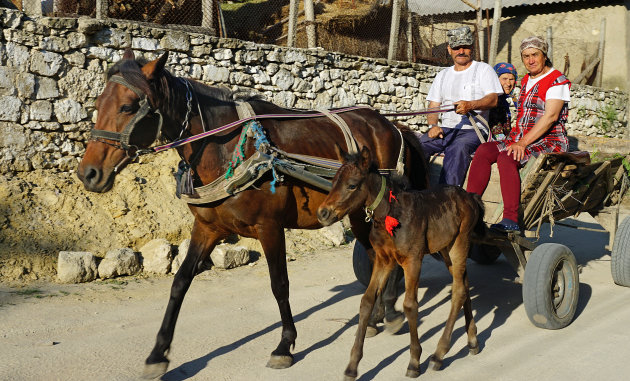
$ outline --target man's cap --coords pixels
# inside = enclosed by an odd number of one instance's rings
[[[473,45],[473,35],[470,28],[467,26],[463,26],[455,29],[448,30],[447,34],[448,38],[448,43],[451,48],[462,46],[468,46]]]
[[[534,48],[542,51],[546,56],[548,49],[548,44],[542,37],[538,36],[531,36],[522,40],[520,47],[520,54],[526,49],[530,48]]]

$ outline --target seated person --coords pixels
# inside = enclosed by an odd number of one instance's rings
[[[504,93],[498,96],[497,106],[490,110],[488,120],[490,131],[489,140],[499,141],[505,139],[509,134],[511,129],[512,115],[510,108],[510,100],[517,108],[517,102],[513,95],[516,82],[518,78],[516,69],[512,64],[506,63],[497,63],[494,68],[503,89]]]
[[[438,114],[428,114],[427,119],[430,129],[419,138],[427,160],[434,153],[444,153],[444,161],[439,183],[462,186],[464,182],[472,154],[481,142],[469,118],[465,115],[475,109],[486,121],[490,109],[496,106],[498,95],[504,93],[497,76],[492,67],[485,63],[473,61],[473,36],[469,27],[465,26],[447,32],[449,37],[447,49],[455,64],[443,70],[437,74],[427,96],[430,108],[455,105],[455,111],[445,112],[442,116],[442,124],[438,126]],[[488,133],[487,128],[482,122],[476,122],[485,142]]]
[[[517,122],[507,138],[502,141],[494,141],[482,144],[475,153],[470,170],[467,191],[482,195],[488,185],[492,163],[497,163],[500,176],[500,184],[504,207],[503,220],[490,227],[503,231],[519,231],[518,212],[520,199],[521,183],[519,169],[533,156],[549,152],[566,152],[568,148],[568,139],[565,127],[567,120],[570,97],[570,82],[561,72],[553,68],[547,54],[548,44],[540,37],[528,37],[522,41],[520,48],[521,58],[528,72],[522,80],[518,105]]]

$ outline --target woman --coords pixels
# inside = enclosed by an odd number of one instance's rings
[[[516,99],[513,93],[518,77],[516,69],[512,64],[503,62],[495,65],[494,68],[503,89],[504,93],[498,96],[497,106],[490,110],[489,117],[490,134],[488,139],[496,141],[503,140],[509,135],[511,129],[512,115],[510,109],[510,104],[509,100],[511,100],[515,108],[518,108]]]
[[[490,227],[503,231],[519,231],[518,212],[521,184],[518,170],[532,157],[547,152],[566,152],[568,148],[568,140],[565,126],[568,114],[568,104],[570,100],[570,82],[562,73],[552,67],[552,63],[547,56],[548,44],[540,37],[531,36],[523,40],[520,46],[521,59],[528,73],[522,80],[516,124],[505,140],[484,143],[476,151],[471,166],[467,191],[482,195],[489,181],[492,162],[496,162],[499,170],[501,191],[504,205],[503,220]]]

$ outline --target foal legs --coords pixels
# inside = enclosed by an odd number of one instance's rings
[[[374,261],[371,279],[366,291],[361,299],[359,315],[359,322],[354,344],[351,351],[350,360],[344,373],[345,374],[344,381],[352,381],[356,379],[357,375],[358,364],[362,357],[363,353],[363,346],[369,318],[375,303],[377,293],[381,292],[389,275],[394,267],[395,263],[384,263],[377,253],[376,257]]]
[[[446,261],[448,269],[453,278],[452,288],[451,307],[445,326],[443,334],[438,342],[438,346],[430,361],[430,368],[437,371],[441,368],[444,356],[451,347],[451,340],[453,328],[459,312],[463,305],[464,309],[468,339],[468,344],[471,355],[478,353],[477,330],[473,317],[466,269],[466,261],[468,250],[470,245],[469,238],[460,236],[456,240],[449,252],[450,264]]]
[[[422,261],[422,256],[415,256],[407,259],[403,266],[405,277],[405,295],[403,305],[404,311],[408,322],[410,334],[410,361],[407,369],[406,376],[415,378],[420,376],[420,369],[419,362],[422,350],[418,337],[418,304],[417,293]]]
[[[208,229],[200,223],[196,221],[193,227],[190,246],[185,258],[180,268],[175,275],[173,281],[169,300],[163,320],[162,324],[158,333],[155,346],[148,357],[145,362],[145,368],[142,375],[143,378],[157,378],[166,372],[169,361],[166,357],[171,344],[176,323],[181,306],[186,293],[194,277],[198,272],[198,266],[207,258],[218,242],[223,236],[218,233]]]

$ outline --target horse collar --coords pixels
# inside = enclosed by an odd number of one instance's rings
[[[366,215],[365,221],[368,222],[372,220],[374,211],[378,205],[379,205],[382,200],[385,193],[386,185],[386,180],[384,176],[380,176],[381,178],[381,186],[379,192],[376,197],[372,204],[368,205],[370,206],[365,207],[365,211]]]

